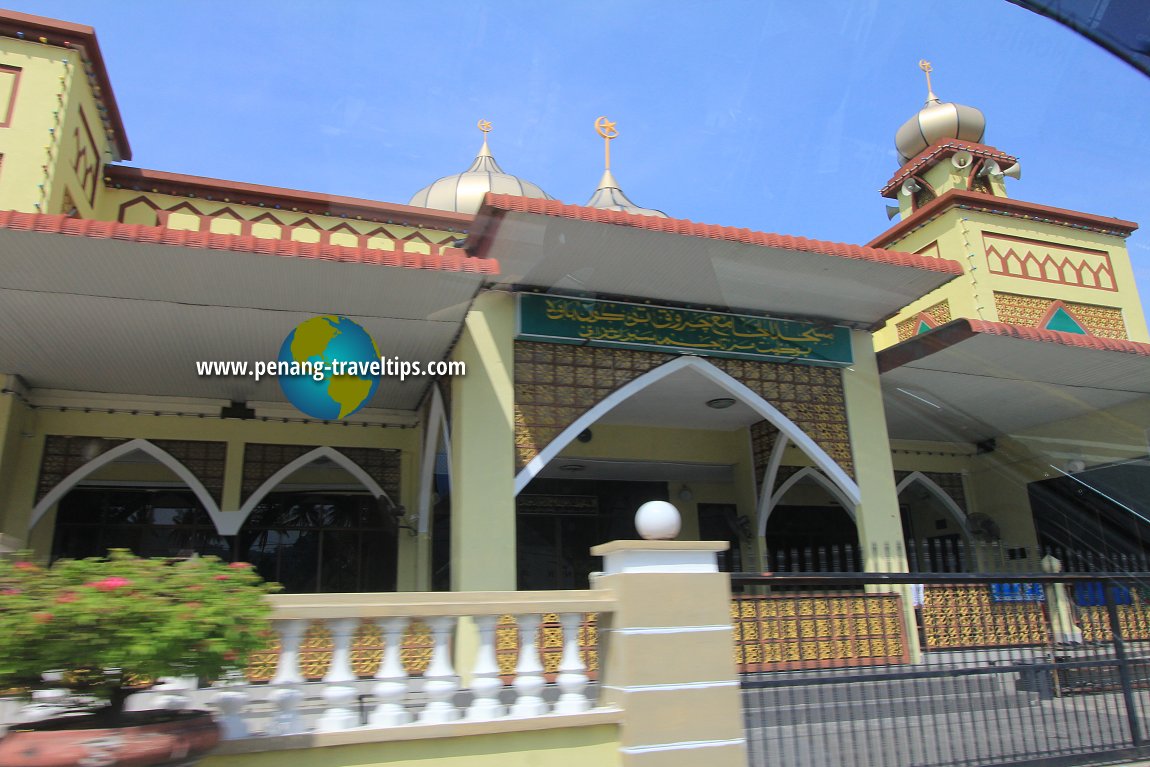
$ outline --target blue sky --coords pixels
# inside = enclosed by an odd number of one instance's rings
[[[615,174],[632,200],[677,217],[831,240],[863,243],[888,226],[879,189],[897,168],[893,139],[897,127],[923,104],[926,89],[917,61],[931,59],[938,96],[982,108],[989,124],[984,142],[1022,158],[1023,180],[1008,187],[1015,198],[1150,223],[1150,80],[1072,32],[1004,1],[838,0],[824,2],[616,0],[609,2],[388,2],[372,0],[295,1],[10,0],[10,8],[92,25],[97,30],[134,151],[134,166],[397,202],[436,178],[465,169],[480,143],[476,120],[492,120],[491,148],[505,170],[532,180],[560,200],[582,204],[591,195],[602,169],[602,146],[592,123],[602,113],[617,121],[621,134],[612,151]],[[1144,297],[1150,298],[1150,233],[1140,230],[1128,242]]]

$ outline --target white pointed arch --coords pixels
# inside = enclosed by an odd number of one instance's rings
[[[437,452],[441,440],[446,452],[448,477],[452,475],[451,458],[450,427],[448,421],[444,402],[438,386],[434,384],[431,388],[431,396],[422,452],[419,494],[418,499],[418,514],[417,529],[419,534],[426,534],[429,530]]]
[[[970,533],[965,512],[948,493],[929,477],[919,471],[914,471],[899,482],[896,486],[896,495],[901,496],[902,492],[913,484],[917,483],[921,485],[937,499],[948,513],[958,524],[965,536],[969,537]]]
[[[653,369],[622,386],[592,407],[565,429],[516,475],[514,492],[517,496],[537,474],[583,431],[588,428],[621,403],[662,379],[683,370],[692,370],[717,384],[771,423],[792,442],[802,449],[851,502],[846,505],[852,510],[861,502],[861,495],[857,485],[835,461],[809,436],[771,404],[744,384],[702,358],[691,356],[681,356]]]
[[[779,504],[788,491],[804,479],[809,479],[822,487],[836,499],[857,525],[856,502],[825,474],[816,467],[804,467],[790,477],[772,494],[765,488],[762,496],[769,498],[766,508],[760,513],[758,536],[765,536],[768,520],[775,507]]]
[[[229,523],[227,531],[221,529],[221,534],[230,535],[238,533],[243,524],[258,505],[280,484],[300,469],[322,458],[328,459],[348,472],[376,498],[385,498],[394,505],[395,503],[381,486],[361,467],[344,454],[329,446],[322,446],[305,453],[284,466],[262,483],[242,505],[238,513],[231,513],[226,516]]]
[[[27,527],[30,532],[44,515],[77,485],[87,477],[102,468],[134,452],[141,452],[150,456],[173,472],[193,493],[201,503],[219,532],[224,533],[225,518],[211,494],[199,479],[181,462],[171,454],[148,440],[136,438],[120,444],[89,461],[71,473],[49,491],[34,507]]]

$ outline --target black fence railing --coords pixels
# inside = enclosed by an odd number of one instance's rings
[[[1087,765],[1150,756],[1150,569],[1130,557],[1058,557],[1077,571],[1054,573],[1041,569],[1042,558],[1027,552],[1028,570],[1011,564],[1009,573],[948,571],[952,560],[930,558],[931,569],[897,573],[818,572],[819,556],[813,552],[811,569],[732,574],[734,613],[750,762],[757,767],[937,767],[989,765]],[[954,562],[986,562],[990,553],[971,549],[953,547]],[[870,551],[862,560],[883,558],[883,551]],[[823,561],[836,566],[830,551]],[[842,550],[838,562],[849,562]]]

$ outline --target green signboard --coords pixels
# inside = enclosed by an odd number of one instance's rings
[[[518,339],[527,340],[672,352],[745,359],[791,360],[810,364],[844,366],[852,363],[850,331],[843,327],[744,315],[690,310],[640,304],[525,293],[518,295]]]

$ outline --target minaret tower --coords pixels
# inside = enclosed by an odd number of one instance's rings
[[[610,144],[619,134],[616,123],[604,116],[597,119],[595,125],[597,133],[604,139],[605,169],[600,181],[598,187],[586,205],[588,207],[625,212],[632,214],[667,218],[667,214],[658,210],[640,207],[631,201],[622,190],[611,170]]]
[[[965,274],[903,309],[876,334],[876,345],[882,349],[959,317],[1098,337],[1142,341],[1150,340],[1125,241],[1138,226],[1132,222],[1008,198],[1006,178],[1020,179],[1019,159],[983,142],[987,124],[982,112],[973,107],[939,100],[931,84],[932,65],[925,60],[918,62],[928,81],[926,104],[899,128],[894,138],[901,166],[880,192],[898,204],[888,206],[888,216],[898,221],[869,245],[947,259],[963,264]]]

